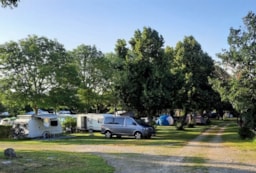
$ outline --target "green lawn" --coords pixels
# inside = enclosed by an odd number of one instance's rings
[[[237,124],[235,120],[226,120],[225,122],[229,124],[222,136],[226,145],[233,147],[242,151],[244,150],[249,151],[256,152],[256,146],[255,148],[256,142],[256,138],[253,140],[248,139],[244,140],[239,137],[238,132],[238,128]]]
[[[29,173],[33,173],[37,172],[44,173],[73,173],[71,172],[78,173],[112,173],[115,169],[106,164],[106,163],[103,159],[97,156],[91,154],[83,153],[77,153],[50,151],[18,151],[19,155],[23,157],[20,158],[9,160],[3,157],[3,155],[1,152],[0,163],[0,172],[7,173],[13,173],[15,172],[20,173],[24,172]]]

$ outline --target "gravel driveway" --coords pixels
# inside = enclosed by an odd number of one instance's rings
[[[178,149],[171,145],[159,146],[117,146],[98,146],[95,148],[88,149],[88,151],[93,150],[94,153],[104,158],[108,164],[115,167],[115,173],[183,173],[187,172],[192,173],[231,173],[249,173],[256,172],[256,155],[254,160],[246,160],[248,155],[256,154],[249,151],[244,151],[242,152],[226,146],[222,143],[222,133],[225,127],[220,127],[214,126],[193,140],[187,143],[187,145]],[[253,156],[248,157],[253,159]]]

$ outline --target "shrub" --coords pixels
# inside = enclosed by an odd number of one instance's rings
[[[255,136],[255,134],[250,128],[246,127],[242,127],[238,130],[240,131],[238,132],[240,137],[243,139],[248,139],[246,138],[250,139],[253,139]]]
[[[195,126],[195,124],[194,123],[190,123],[186,126],[189,128],[194,128]]]
[[[182,123],[182,119],[181,121],[176,121],[175,125],[177,130],[184,130],[184,124]]]
[[[74,132],[75,131],[77,122],[76,123],[76,118],[70,117],[66,117],[62,124],[63,127],[65,131],[70,132]]]
[[[11,134],[11,130],[12,126],[1,126],[0,124],[0,138],[9,138]]]

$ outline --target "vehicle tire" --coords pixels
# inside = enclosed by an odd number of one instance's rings
[[[112,138],[112,133],[110,131],[106,131],[105,133],[105,137],[108,138]]]
[[[135,136],[136,139],[142,139],[142,134],[140,132],[136,132],[134,136]]]
[[[44,131],[42,134],[43,139],[47,139],[51,137],[51,135],[49,131]]]

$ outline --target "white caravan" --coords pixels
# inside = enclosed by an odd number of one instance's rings
[[[54,136],[62,133],[62,127],[57,117],[57,115],[53,114],[41,114],[39,115],[18,115],[16,121],[15,119],[13,127],[14,133],[14,137],[21,138],[19,137],[34,138],[40,137],[47,138],[54,137]]]
[[[90,113],[86,114],[77,114],[77,130],[80,131],[101,131],[101,126],[103,123],[104,116],[105,117],[113,117],[116,115],[110,114],[101,114],[93,113]]]

